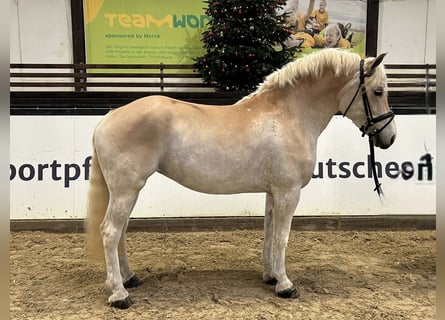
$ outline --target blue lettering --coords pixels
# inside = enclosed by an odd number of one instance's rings
[[[10,165],[10,180],[13,180],[15,178],[16,174],[17,171],[15,166],[11,164]]]
[[[22,165],[19,169],[19,176],[22,180],[27,181],[29,181],[33,179],[35,175],[35,171],[34,167],[30,164],[24,164],[26,165]]]
[[[17,179],[28,182],[33,180],[42,181],[49,179],[55,181],[60,181],[65,188],[70,188],[73,182],[81,179],[86,181],[90,179],[91,166],[92,156],[87,156],[80,164],[72,163],[61,164],[56,160],[52,160],[52,162],[33,165],[28,163],[18,165],[10,164],[10,181]],[[395,179],[400,177],[406,181],[415,177],[420,181],[428,180],[429,181],[433,180],[433,169],[432,156],[428,153],[425,155],[421,156],[417,165],[410,161],[405,161],[401,163],[394,161],[390,161],[385,164],[377,162],[377,174],[380,178],[384,174],[387,178]],[[312,178],[317,179],[329,178],[334,179],[338,178],[343,179],[352,177],[360,179],[372,177],[371,165],[368,156],[368,162],[349,162],[347,161],[337,162],[330,158],[324,162],[317,162],[314,167]]]
[[[398,177],[400,173],[400,169],[397,163],[395,162],[389,162],[386,166],[385,168],[385,172],[388,177],[392,178],[396,178]]]
[[[72,181],[78,179],[80,175],[80,167],[76,164],[65,164],[65,168],[64,173],[65,173],[64,180],[64,185],[67,189],[69,187],[70,181]],[[71,169],[74,169],[74,175],[71,175],[72,171]]]
[[[425,161],[425,163],[422,163],[422,162],[418,164],[418,179],[419,181],[423,180],[423,177],[424,169],[427,169],[427,180],[432,180],[432,170],[433,172],[432,165],[432,158],[431,154],[427,153],[426,154],[420,157],[420,161]]]
[[[341,162],[339,165],[339,170],[343,173],[338,175],[339,178],[349,178],[351,176],[351,172],[348,167],[350,166],[350,163],[348,162]]]
[[[49,178],[54,181],[63,181],[63,185],[65,188],[69,188],[72,181],[77,181],[81,176],[83,170],[83,180],[89,180],[92,156],[87,156],[84,160],[82,165],[80,165],[73,163],[63,165],[56,160],[54,160],[50,163],[46,163],[34,165],[27,163],[17,166],[13,164],[10,164],[10,182],[17,178],[23,181],[31,181],[33,180],[42,181]]]
[[[328,173],[328,177],[331,178],[336,178],[337,176],[337,175],[333,173],[333,168],[336,164],[336,162],[333,162],[332,159],[329,159],[326,164],[327,165]]]
[[[353,173],[355,177],[360,178],[365,178],[365,174],[360,174],[358,171],[358,167],[364,167],[364,162],[358,162],[353,165]]]
[[[414,167],[412,163],[410,162],[406,162],[402,163],[402,178],[405,180],[407,180],[413,177],[414,175]]]
[[[323,163],[320,162],[317,164],[318,168],[318,172],[317,174],[315,173],[312,174],[312,178],[323,178]]]
[[[41,181],[43,180],[43,175],[44,177],[43,173],[44,169],[49,168],[49,165],[47,164],[39,164],[38,167],[38,180]]]

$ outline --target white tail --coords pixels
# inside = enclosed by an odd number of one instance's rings
[[[99,162],[98,162],[96,150],[93,143],[94,152],[93,150],[92,164],[89,185],[86,220],[85,227],[86,225],[87,243],[87,250],[89,254],[94,260],[103,261],[104,259],[104,252],[101,234],[100,230],[100,226],[104,218],[108,206],[109,198],[109,193]]]

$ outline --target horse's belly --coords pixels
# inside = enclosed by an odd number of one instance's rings
[[[184,161],[180,163],[161,164],[159,172],[164,175],[186,187],[199,192],[215,194],[229,194],[253,192],[263,192],[267,191],[263,175],[257,168],[252,167],[248,167],[234,163],[221,165],[212,165],[212,162],[199,165],[192,164],[188,161]]]
[[[244,183],[240,184],[231,182],[218,183],[216,184],[207,180],[203,179],[198,181],[197,179],[191,180],[177,179],[174,177],[166,176],[172,179],[182,185],[192,190],[199,192],[210,194],[232,194],[245,193],[266,192],[267,190],[263,187],[259,185]]]

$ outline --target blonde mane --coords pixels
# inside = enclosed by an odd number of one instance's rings
[[[296,85],[300,82],[309,78],[316,79],[320,78],[327,70],[333,72],[335,76],[346,76],[349,74],[357,72],[359,64],[360,58],[358,54],[339,49],[331,48],[329,49],[325,49],[318,52],[298,59],[287,64],[280,69],[272,73],[265,78],[264,82],[259,85],[256,91],[240,100],[239,102],[244,101],[262,92],[272,88],[282,88],[288,85]]]

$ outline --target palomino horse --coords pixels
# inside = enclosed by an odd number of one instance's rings
[[[300,191],[310,180],[316,160],[317,139],[334,115],[339,111],[345,114],[380,148],[387,148],[395,141],[396,127],[387,102],[386,77],[382,63],[383,56],[361,60],[358,55],[335,49],[326,49],[290,63],[268,76],[256,91],[233,105],[222,107],[195,104],[176,100],[163,96],[150,96],[134,101],[107,114],[96,127],[93,139],[94,150],[90,183],[87,222],[88,245],[91,252],[105,253],[107,278],[106,283],[112,292],[108,300],[111,306],[127,309],[132,303],[125,287],[137,286],[140,282],[128,265],[125,241],[125,234],[130,215],[141,189],[152,174],[158,172],[193,190],[215,194],[228,194],[262,192],[266,193],[265,215],[265,234],[262,257],[264,268],[263,280],[275,286],[278,297],[295,298],[300,295],[285,273],[285,250],[288,240],[293,215],[299,201]],[[360,89],[364,99],[356,97]]]

